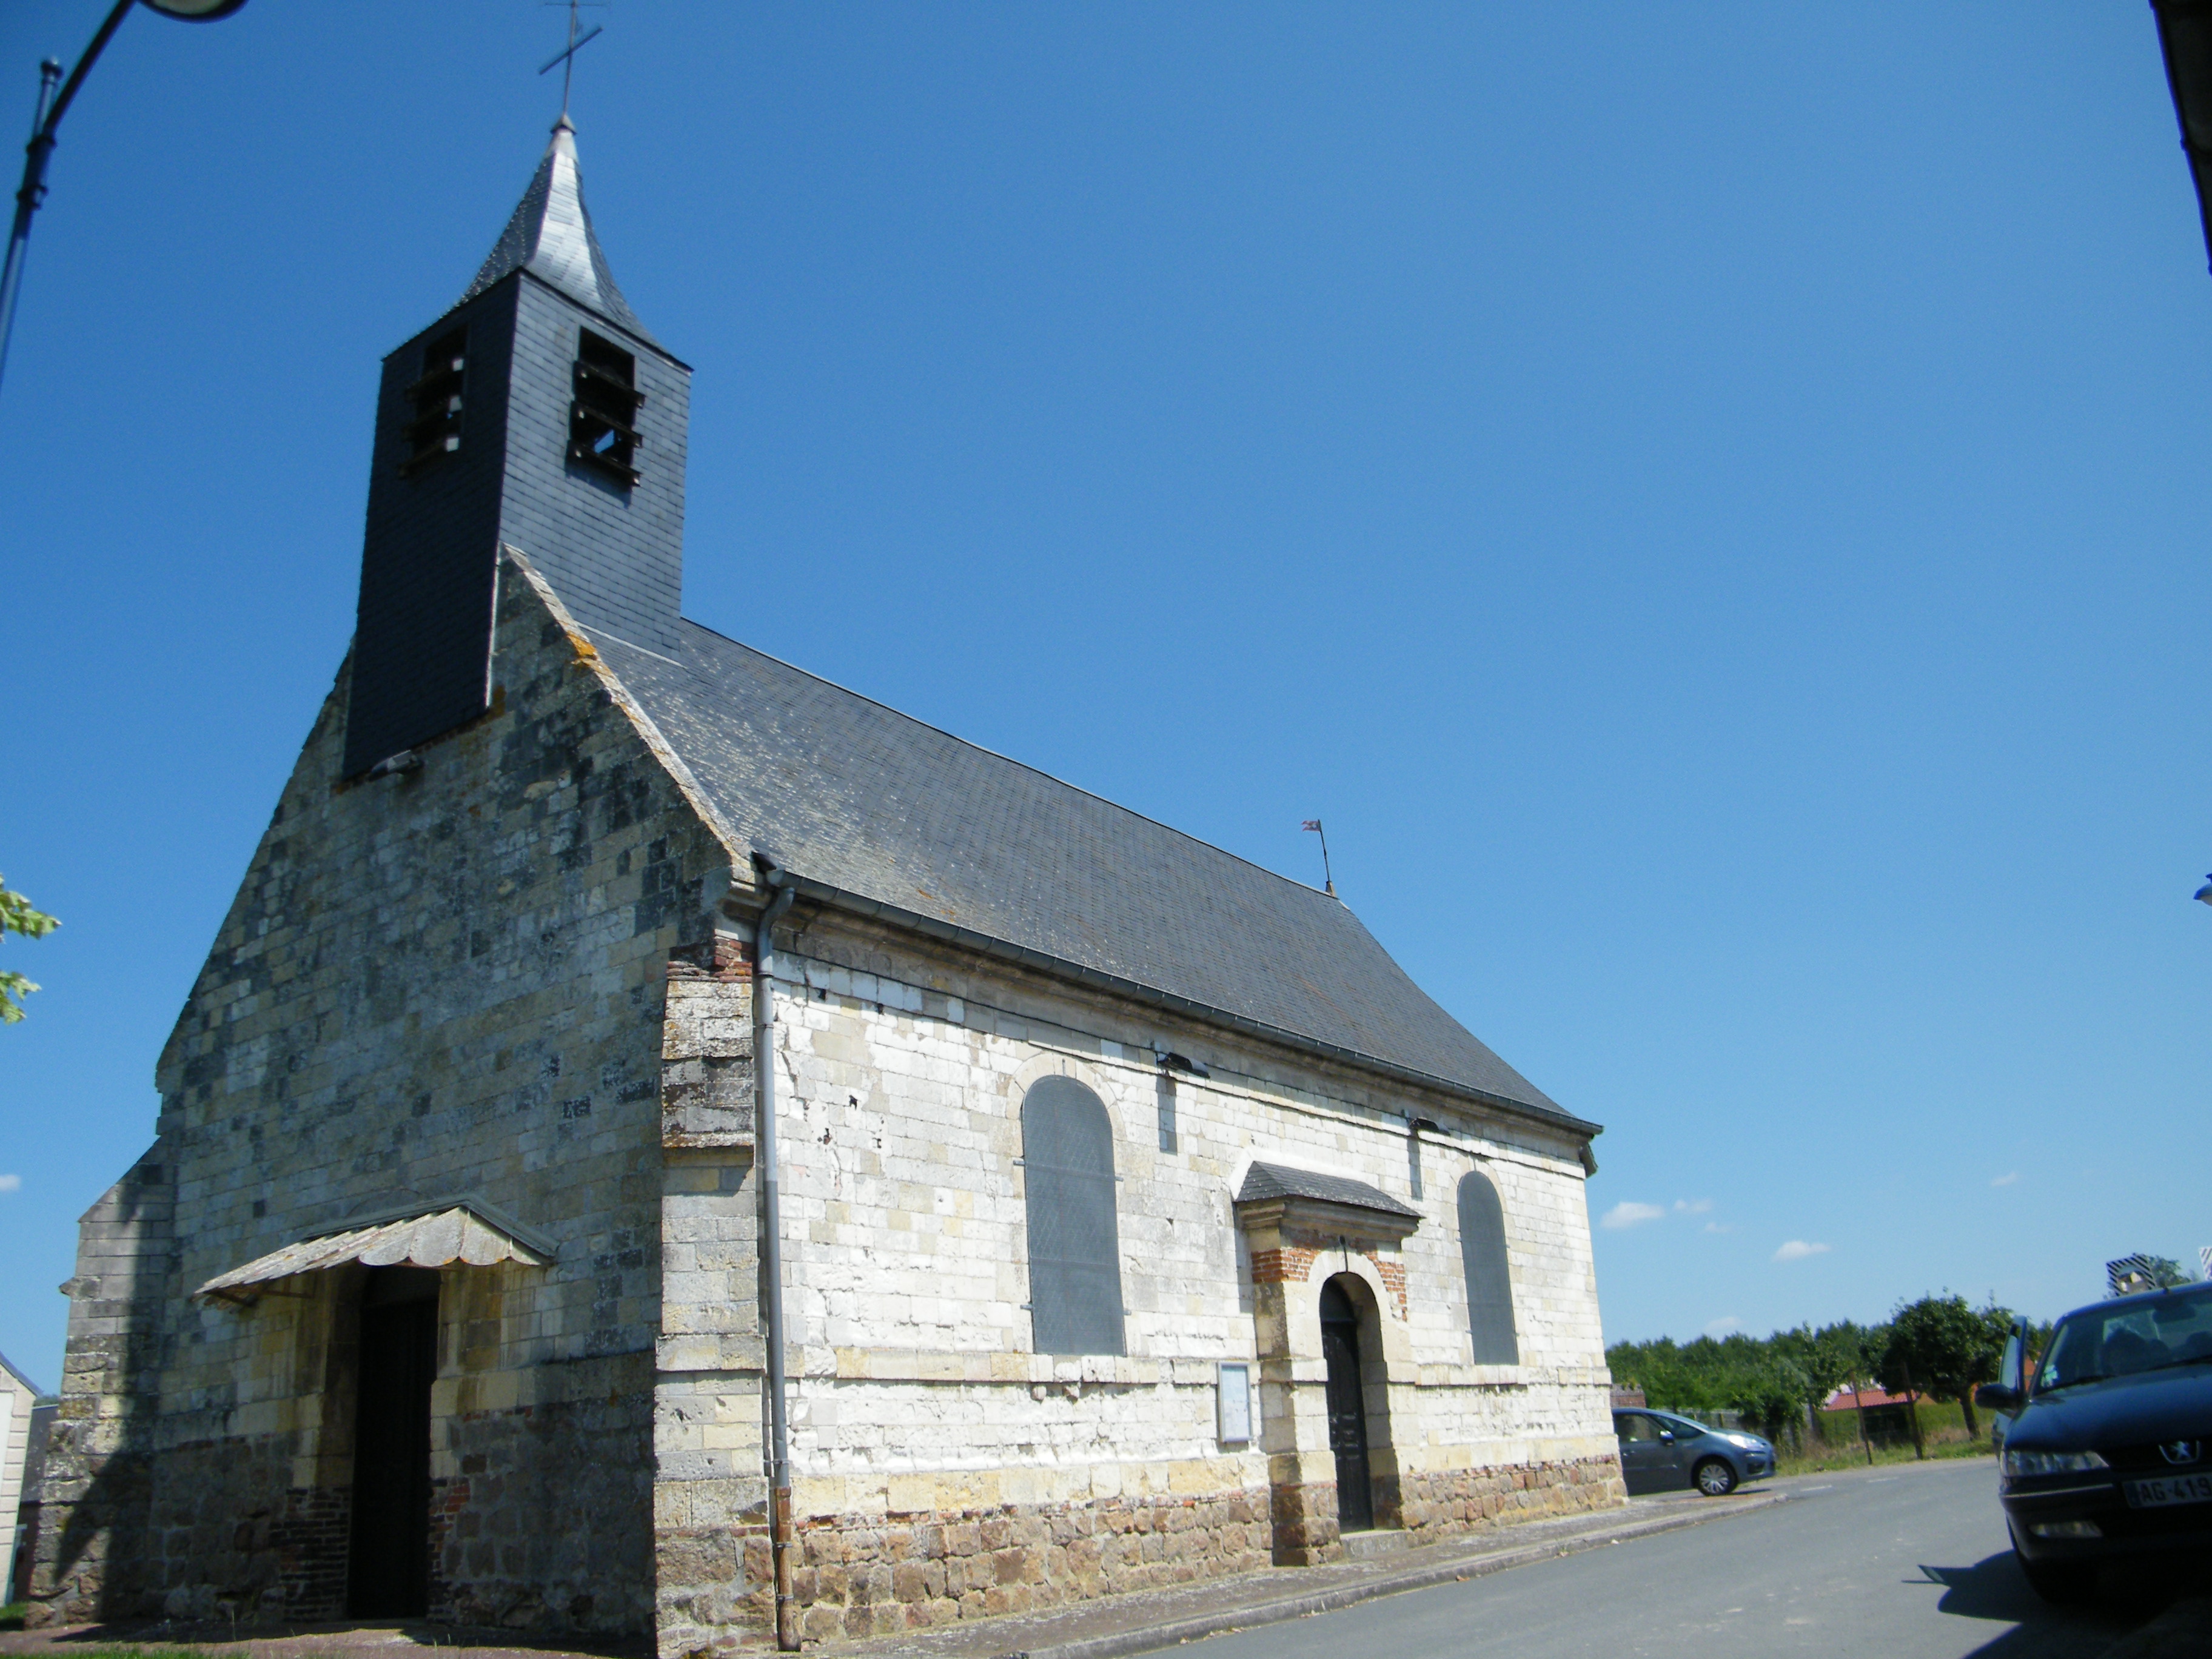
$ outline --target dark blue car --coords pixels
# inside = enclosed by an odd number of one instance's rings
[[[2016,1554],[2033,1588],[2053,1602],[2079,1601],[2094,1594],[2100,1565],[2112,1558],[2173,1552],[2202,1556],[2212,1545],[2212,1283],[2103,1301],[2061,1319],[2032,1376],[2022,1376],[2016,1361],[2000,1381],[1976,1390],[1976,1402],[2010,1416],[2001,1450],[2001,1497]]]

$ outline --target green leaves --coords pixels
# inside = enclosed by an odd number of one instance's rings
[[[1974,1310],[1962,1296],[1929,1297],[1900,1306],[1893,1316],[1880,1364],[1880,1378],[1892,1390],[1902,1390],[1908,1382],[1936,1399],[1966,1399],[1976,1384],[1994,1380],[2013,1317],[2009,1310],[1995,1308]]]
[[[2014,1316],[2003,1308],[1970,1309],[1962,1297],[1928,1297],[1900,1307],[1888,1324],[1868,1327],[1847,1321],[1817,1328],[1802,1326],[1761,1339],[1739,1333],[1678,1344],[1671,1340],[1613,1345],[1606,1353],[1616,1384],[1642,1387],[1650,1405],[1689,1413],[1729,1408],[1761,1425],[1773,1438],[1806,1407],[1817,1408],[1838,1386],[1879,1378],[1887,1388],[1901,1389],[1907,1369],[1917,1389],[1935,1398],[1969,1401],[1974,1383],[1992,1380]]]
[[[45,937],[60,925],[57,918],[36,909],[24,896],[7,888],[3,877],[0,877],[0,937],[12,933],[33,939]],[[15,1024],[25,1017],[20,998],[40,988],[19,972],[0,969],[0,1024]]]
[[[1808,1326],[1760,1339],[1738,1333],[1679,1345],[1668,1338],[1642,1344],[1620,1343],[1607,1350],[1608,1364],[1617,1384],[1642,1387],[1650,1404],[1690,1413],[1730,1409],[1760,1425],[1772,1437],[1799,1419],[1802,1407],[1815,1407],[1858,1366],[1870,1333],[1847,1322],[1815,1331]]]

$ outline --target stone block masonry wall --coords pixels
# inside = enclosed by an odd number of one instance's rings
[[[805,1608],[803,1631],[809,1638],[879,1635],[1005,1613],[1028,1612],[1108,1594],[1160,1588],[1267,1566],[1270,1532],[1266,1492],[1242,1491],[1208,1497],[1115,1498],[1054,1504],[1007,1504],[993,1509],[811,1519],[802,1528],[793,1591]]]
[[[1559,1463],[1548,1462],[1492,1468],[1429,1472],[1407,1478],[1401,1487],[1404,1526],[1418,1544],[1447,1535],[1529,1520],[1614,1507],[1627,1497],[1616,1456]]]
[[[40,1592],[52,1617],[158,1613],[260,1597],[271,1562],[258,1546],[240,1551],[239,1527],[309,1513],[351,1486],[351,1304],[332,1273],[242,1309],[193,1304],[187,1292],[217,1273],[362,1212],[473,1193],[556,1241],[550,1266],[446,1269],[432,1461],[454,1548],[441,1555],[443,1603],[544,1630],[639,1633],[650,1626],[649,1374],[659,1322],[662,1022],[668,957],[704,938],[708,890],[719,900],[731,862],[550,592],[512,559],[501,568],[490,713],[422,750],[419,771],[342,785],[344,678],[320,714],[159,1065],[161,1152],[175,1206],[173,1262],[125,1351],[108,1352],[82,1297],[69,1362],[88,1416],[136,1407],[128,1443],[146,1472],[139,1512],[158,1522],[129,1582],[88,1577],[87,1564],[122,1552],[125,1524],[88,1517],[58,1534]],[[213,1498],[201,1472],[229,1458],[236,1468]],[[331,1583],[326,1560],[290,1571],[300,1585]],[[514,1547],[472,1547],[514,1532]]]
[[[431,1616],[465,1626],[641,1632],[650,1626],[653,1548],[648,1524],[653,1489],[651,1356],[637,1353],[541,1367],[526,1376],[537,1385],[536,1398],[498,1410],[455,1409],[443,1415],[444,1444],[434,1486]],[[462,1378],[451,1384],[457,1408],[471,1389]]]
[[[657,1618],[659,1651],[672,1657],[726,1644],[745,1628],[773,1629],[772,1582],[766,1535],[762,1336],[759,1316],[758,1197],[752,1166],[754,1126],[752,986],[746,951],[726,938],[708,965],[671,964],[663,1035],[661,1223],[662,1319],[657,1351],[653,1435]]]
[[[71,1297],[61,1393],[46,1460],[27,1626],[81,1622],[110,1604],[137,1605],[144,1595],[155,1419],[160,1406],[159,1380],[168,1342],[165,1313],[175,1281],[174,1176],[167,1146],[159,1141],[80,1219],[76,1271],[65,1287]]]

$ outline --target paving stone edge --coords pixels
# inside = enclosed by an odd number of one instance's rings
[[[1752,1493],[1735,1502],[1590,1529],[1543,1542],[1431,1565],[1401,1574],[1187,1618],[1054,1645],[1008,1651],[1000,1659],[1119,1659],[1231,1631],[1256,1627],[1340,1609],[1379,1597],[1478,1577],[1626,1540],[1729,1518],[1790,1501],[1787,1492]]]

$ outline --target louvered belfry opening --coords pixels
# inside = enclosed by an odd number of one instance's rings
[[[1458,1184],[1457,1212],[1472,1341],[1472,1360],[1477,1364],[1518,1364],[1519,1359],[1512,1291],[1501,1204],[1496,1187],[1480,1171],[1470,1171]]]
[[[1033,1348],[1046,1354],[1121,1354],[1126,1352],[1119,1254],[1111,1121],[1103,1103],[1091,1090],[1071,1077],[1053,1076],[1040,1080],[1027,1091],[1021,1109]]]
[[[453,330],[433,343],[424,352],[422,375],[404,390],[412,412],[402,432],[408,453],[401,463],[401,471],[408,473],[460,447],[460,428],[466,360],[466,328]]]
[[[605,473],[626,488],[636,484],[641,476],[634,463],[639,436],[635,424],[644,398],[636,386],[635,356],[589,330],[580,330],[579,350],[574,367],[574,392],[571,409],[569,459]]]

